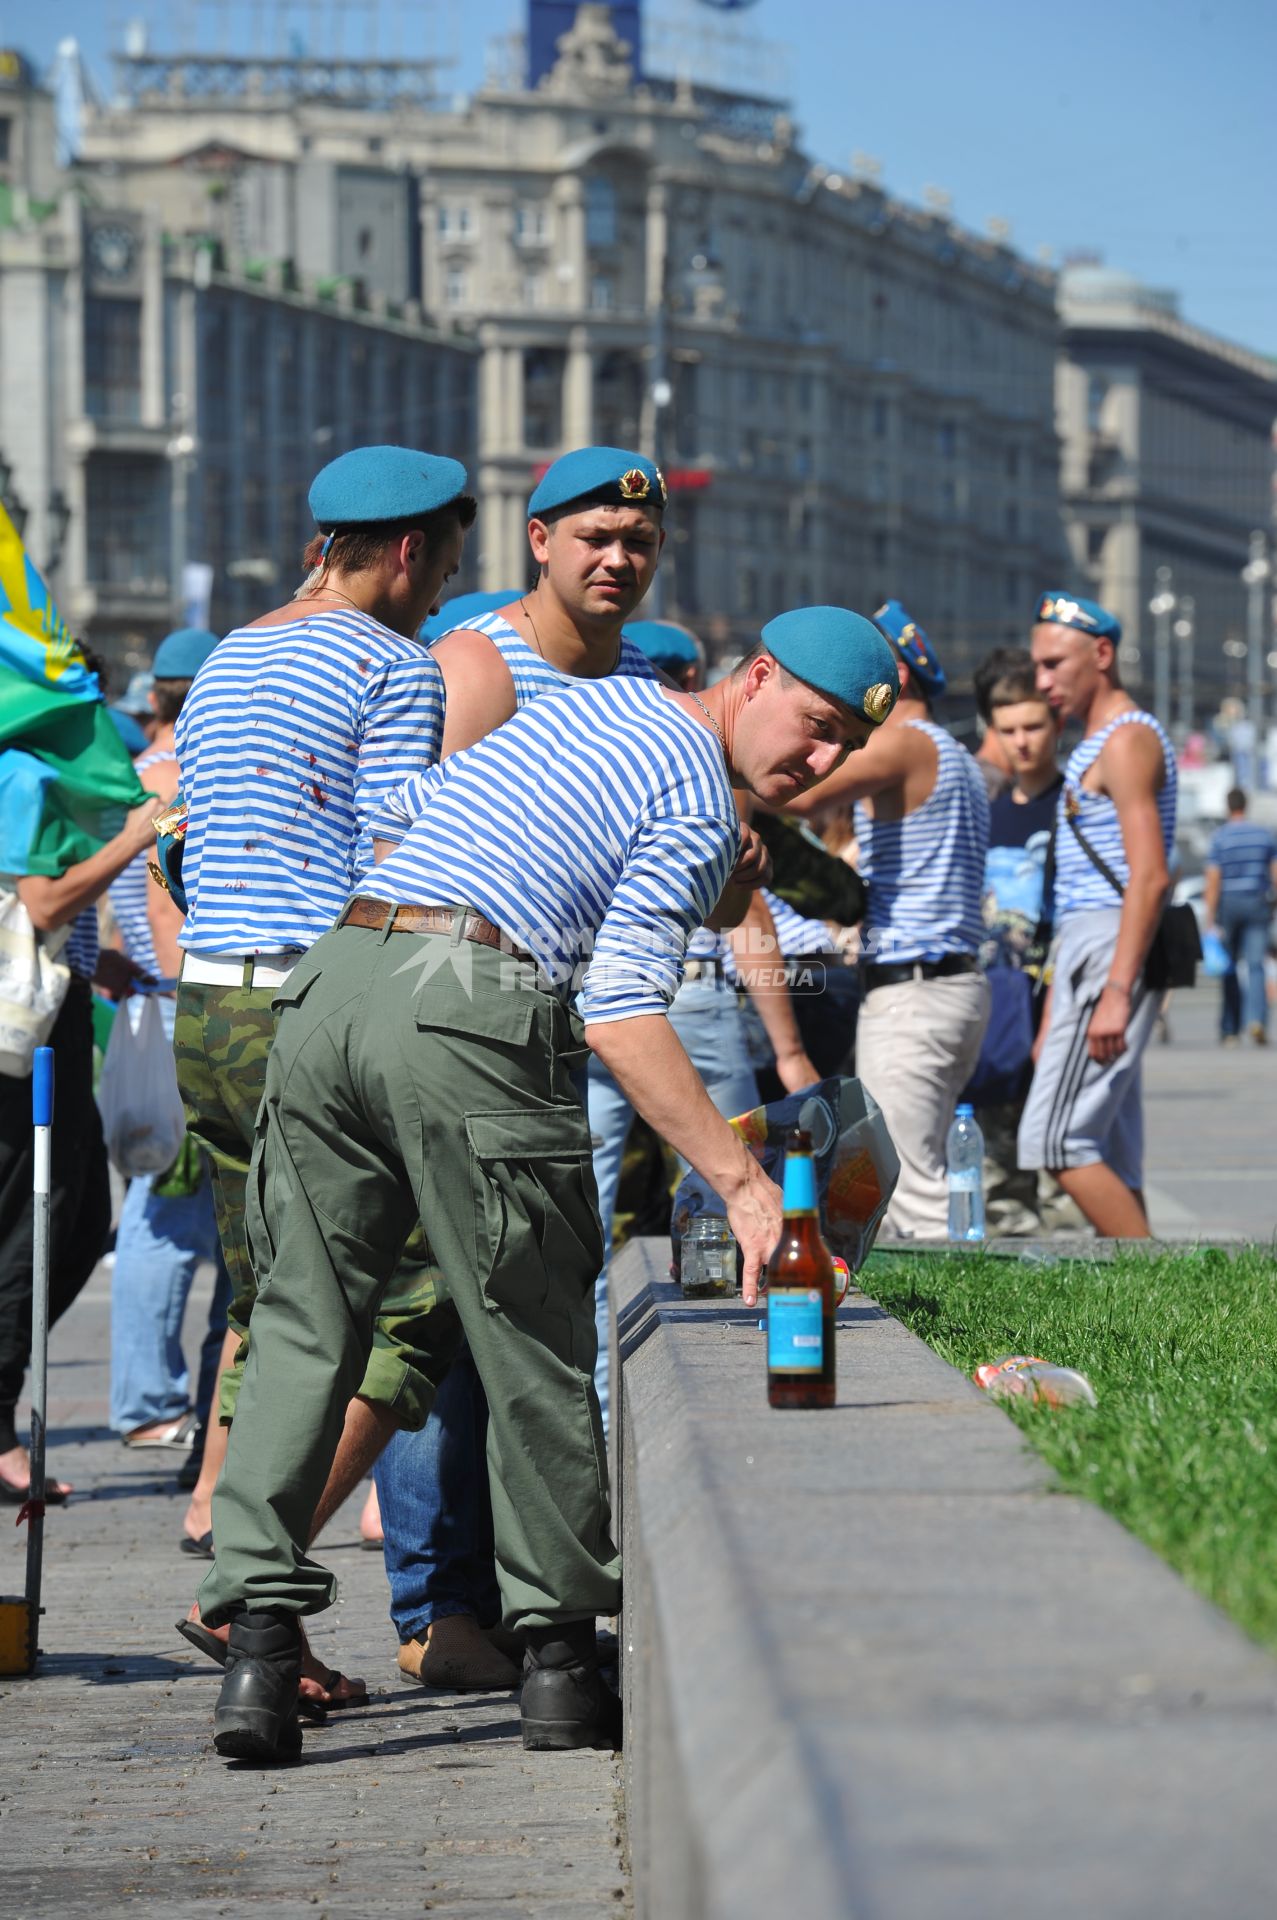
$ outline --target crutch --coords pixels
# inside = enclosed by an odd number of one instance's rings
[[[49,1046],[35,1049],[32,1086],[32,1113],[34,1134],[33,1221],[30,1466],[29,1495],[17,1518],[28,1523],[25,1592],[24,1599],[0,1598],[0,1674],[34,1674],[38,1652],[45,1498],[50,1231],[51,1139],[53,1116],[53,1050]]]

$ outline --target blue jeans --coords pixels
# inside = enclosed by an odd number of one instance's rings
[[[1237,969],[1240,959],[1246,970],[1244,1018],[1246,1025],[1267,1031],[1268,1020],[1265,969],[1270,913],[1266,898],[1221,899],[1218,911],[1219,932],[1229,952],[1231,966],[1221,979],[1221,1038],[1240,1034],[1243,1019],[1243,997]]]
[[[669,1011],[671,1023],[719,1112],[730,1118],[752,1110],[758,1103],[758,1091],[745,1023],[735,990],[720,980],[705,979],[682,985]],[[587,1107],[592,1132],[597,1138],[593,1159],[605,1245],[605,1265],[596,1283],[596,1321],[599,1343],[595,1381],[606,1430],[609,1414],[609,1310],[607,1277],[611,1254],[613,1218],[625,1147],[633,1117],[632,1108],[616,1081],[596,1057],[590,1057]]]
[[[199,1372],[194,1404],[201,1421],[207,1420],[226,1325],[231,1288],[218,1237],[210,1179],[207,1170],[195,1195],[167,1198],[153,1194],[151,1177],[131,1180],[120,1217],[112,1279],[110,1425],[118,1433],[180,1417],[192,1403],[181,1337],[186,1305],[197,1267],[203,1259],[215,1263],[216,1279],[207,1328],[201,1344]]]
[[[194,1406],[201,1423],[207,1422],[226,1326],[232,1289],[217,1231],[210,1175],[206,1166],[198,1191],[191,1196],[169,1197],[154,1195],[152,1177],[135,1178],[129,1183],[118,1227],[112,1280],[111,1330],[110,1426],[119,1433],[181,1417],[191,1405],[190,1384],[181,1339],[185,1309],[197,1267],[203,1259],[215,1263],[215,1283],[206,1332],[202,1341]],[[158,1000],[166,1032],[172,1041],[176,1002],[164,994]]]
[[[426,1424],[419,1432],[398,1431],[381,1455],[374,1470],[385,1540],[385,1562],[391,1590],[391,1617],[401,1643],[423,1636],[434,1619],[468,1614],[487,1626],[500,1621],[501,1607],[495,1573],[492,1518],[485,1456],[487,1404],[469,1349],[463,1347],[441,1383]]]

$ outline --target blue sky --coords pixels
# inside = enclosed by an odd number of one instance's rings
[[[859,0],[759,0],[740,20],[778,52],[760,63],[768,78],[785,75],[808,151],[832,165],[846,166],[854,149],[877,156],[888,190],[914,200],[930,185],[949,191],[957,219],[978,230],[994,215],[1010,221],[1015,245],[1027,253],[1098,251],[1108,263],[1180,293],[1186,318],[1277,356],[1277,7],[1269,0],[1073,0],[1061,9],[1033,0],[903,0],[868,7]],[[487,42],[520,21],[516,0],[295,0],[288,9],[295,24],[331,38],[343,17],[349,51],[360,23],[378,16],[385,50],[457,53],[447,85],[463,92],[481,82]],[[162,21],[152,44],[171,45],[175,22],[198,15],[206,37],[222,33],[247,52],[255,31],[270,41],[279,7],[268,0],[59,0],[18,23],[12,0],[0,32],[44,64],[64,33],[79,36],[96,74],[108,76],[107,51],[130,16]],[[656,18],[713,19],[699,0],[649,0]]]

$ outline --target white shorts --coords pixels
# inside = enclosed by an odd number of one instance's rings
[[[1137,1191],[1143,1184],[1143,1134],[1141,1061],[1156,1019],[1160,997],[1139,984],[1132,997],[1126,1052],[1104,1066],[1091,1059],[1086,1041],[1089,1023],[1109,973],[1118,933],[1120,907],[1080,913],[1067,919],[1054,951],[1050,1024],[1023,1113],[1017,1139],[1020,1168],[1056,1170],[1104,1163],[1130,1188]]]

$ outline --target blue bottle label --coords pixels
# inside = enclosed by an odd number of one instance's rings
[[[815,1212],[817,1208],[816,1174],[814,1160],[810,1154],[791,1154],[785,1157],[783,1177],[783,1209],[786,1214]]]
[[[768,1291],[768,1371],[791,1374],[820,1373],[823,1365],[823,1299],[820,1289],[777,1290],[773,1287]]]

